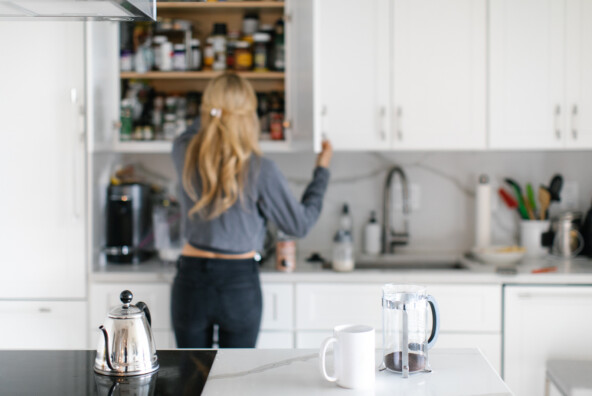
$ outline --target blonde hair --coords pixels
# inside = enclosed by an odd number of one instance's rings
[[[233,73],[225,73],[209,82],[203,95],[201,107],[201,129],[190,141],[187,148],[182,179],[183,187],[195,204],[188,212],[189,217],[198,214],[207,220],[217,217],[235,204],[238,199],[242,199],[247,169],[251,155],[260,155],[258,140],[260,127],[256,113],[257,99],[251,84],[243,78]],[[201,191],[198,197],[196,186],[198,171],[201,182]]]

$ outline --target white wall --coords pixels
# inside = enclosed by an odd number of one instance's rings
[[[575,199],[575,208],[587,211],[592,200],[592,180],[589,176],[589,171],[592,167],[592,152],[474,152],[448,153],[336,153],[331,166],[332,176],[322,213],[318,223],[308,236],[299,242],[299,251],[303,254],[314,251],[330,254],[332,237],[336,229],[342,204],[347,201],[354,216],[355,240],[359,252],[363,227],[371,210],[376,210],[380,219],[382,211],[382,192],[386,171],[392,164],[397,163],[403,167],[411,184],[419,188],[419,209],[411,213],[409,218],[410,232],[410,244],[399,251],[426,249],[457,252],[469,250],[473,243],[473,219],[474,203],[473,194],[478,177],[482,173],[488,174],[495,191],[505,177],[511,177],[524,186],[529,181],[536,189],[540,183],[548,184],[554,173],[563,173],[566,188],[575,183],[578,187]],[[299,197],[310,179],[316,155],[297,153],[280,153],[266,155],[277,163],[291,183],[294,192]],[[493,202],[493,240],[497,243],[516,243],[517,214],[503,206],[496,198]],[[174,172],[168,155],[152,155],[148,156],[130,156],[130,160],[142,161],[151,169],[172,177]]]

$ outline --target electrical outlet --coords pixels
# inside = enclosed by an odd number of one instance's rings
[[[421,194],[421,190],[419,185],[415,184],[411,184],[408,188],[409,188],[409,204],[411,212],[420,210]],[[403,207],[402,192],[402,188],[400,184],[396,184],[393,189],[393,199],[395,203],[394,209],[397,211],[402,211]]]

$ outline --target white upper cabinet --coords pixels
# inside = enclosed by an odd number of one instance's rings
[[[318,143],[323,135],[329,138],[336,150],[377,150],[389,148],[389,123],[388,116],[389,100],[388,46],[389,0],[314,0],[314,101],[315,137]]]
[[[486,144],[486,0],[394,0],[392,22],[392,51],[393,55],[392,84],[393,105],[391,109],[393,120],[393,149],[484,149]]]
[[[490,0],[490,7],[490,147],[496,149],[537,149],[592,148],[592,56],[590,49],[592,42],[592,28],[588,22],[592,16],[592,4],[587,0]]]
[[[565,146],[569,148],[581,149],[586,148],[592,148],[592,22],[592,2],[588,0],[567,0],[567,24],[566,28],[567,40],[566,56],[567,60],[567,94],[566,111],[567,117]]]
[[[400,149],[423,150],[458,149],[485,149],[486,71],[486,11],[485,0],[425,0],[417,1],[399,0],[393,1],[317,0],[314,8],[315,28],[315,138],[326,135],[338,150],[385,150]]]

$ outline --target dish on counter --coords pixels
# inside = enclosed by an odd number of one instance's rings
[[[511,264],[519,262],[524,256],[527,250],[523,247],[517,246],[488,246],[490,247],[478,248],[476,247],[471,250],[472,255],[480,261],[487,263],[498,264]]]

